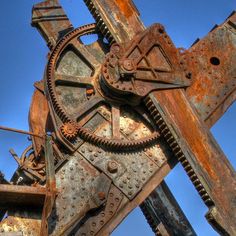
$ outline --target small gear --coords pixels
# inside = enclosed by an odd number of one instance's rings
[[[78,127],[76,123],[74,122],[70,122],[72,121],[68,122],[67,122],[62,125],[61,128],[60,128],[63,135],[63,136],[69,140],[71,140],[75,139],[75,138],[77,135],[78,131]]]

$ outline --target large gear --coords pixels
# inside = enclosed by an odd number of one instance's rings
[[[63,106],[58,98],[58,96],[55,84],[56,83],[55,74],[56,67],[58,63],[59,57],[63,52],[64,49],[69,46],[71,41],[85,35],[97,33],[97,29],[95,24],[90,24],[78,28],[70,32],[58,42],[51,54],[48,65],[47,70],[46,86],[51,108],[54,110],[58,117],[53,120],[60,120],[61,124],[58,126],[60,127],[59,131],[67,141],[66,142],[75,140],[76,136],[78,136],[84,140],[92,143],[96,145],[103,146],[110,149],[115,150],[121,149],[126,150],[132,150],[144,147],[151,144],[159,138],[159,133],[155,130],[150,134],[146,136],[139,139],[130,140],[117,138],[108,138],[103,136],[99,136],[95,134],[86,128],[81,125],[72,117],[68,113]],[[92,90],[91,86],[94,87],[93,89],[97,90],[97,96],[101,96],[97,100],[102,99],[101,90],[97,84],[99,79],[98,75],[93,85],[91,85],[92,81],[88,82],[81,82],[86,88],[85,94],[88,95],[87,91]],[[105,98],[107,103],[113,103],[109,98]],[[70,84],[78,84],[78,81],[73,80]],[[88,100],[93,98],[91,98],[93,94],[89,94]],[[69,126],[73,128],[68,130]],[[78,111],[82,108],[78,107]],[[85,83],[89,83],[86,86]]]

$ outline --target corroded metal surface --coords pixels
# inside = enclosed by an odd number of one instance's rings
[[[57,42],[57,41],[73,28],[73,27],[70,22],[61,6],[58,1],[59,0],[48,0],[35,5],[34,6],[32,12],[32,26],[37,27],[40,33],[46,41],[49,48],[50,50]]]
[[[235,101],[236,95],[236,85],[235,81],[236,77],[236,72],[235,68],[236,60],[236,15],[234,14],[228,18],[224,24],[216,27],[204,38],[196,43],[187,51],[183,53],[182,61],[187,61],[188,67],[190,67],[192,72],[193,80],[192,86],[189,87],[186,92],[192,103],[197,110],[198,114],[206,123],[210,127],[220,118],[231,104]]]
[[[30,108],[29,121],[32,138],[32,145],[26,149],[20,157],[11,149],[12,154],[19,166],[12,179],[12,183],[7,182],[1,176],[1,217],[6,211],[8,215],[0,224],[0,232],[9,233],[13,231],[17,234],[21,232],[25,235],[109,235],[132,209],[140,205],[156,235],[196,235],[189,223],[163,181],[165,177],[178,162],[182,164],[201,197],[209,209],[207,219],[221,235],[235,235],[235,173],[211,135],[208,129],[223,113],[235,99],[235,14],[231,15],[224,23],[186,51],[176,49],[162,25],[155,24],[146,30],[139,18],[139,14],[132,1],[109,0],[86,0],[85,2],[97,22],[74,29],[57,0],[50,0],[35,5],[33,9],[32,23],[41,33],[49,47],[50,51],[46,72],[42,81],[35,83],[35,90]],[[88,34],[97,34],[97,41],[89,45],[83,44],[81,37]],[[37,205],[37,210],[27,207]],[[161,183],[159,188],[152,192]]]

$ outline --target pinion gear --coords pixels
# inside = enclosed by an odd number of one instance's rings
[[[67,122],[62,125],[60,129],[64,137],[68,139],[68,140],[72,140],[76,138],[78,132],[78,128],[76,123],[69,121],[71,122]]]

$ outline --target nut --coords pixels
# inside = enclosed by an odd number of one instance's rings
[[[116,44],[113,44],[111,47],[110,51],[115,54],[119,52],[120,50],[120,45]]]
[[[118,163],[115,161],[109,161],[107,167],[108,171],[111,173],[116,173],[118,170]]]
[[[123,61],[123,68],[128,71],[133,71],[135,68],[134,63],[132,59],[127,59]]]

